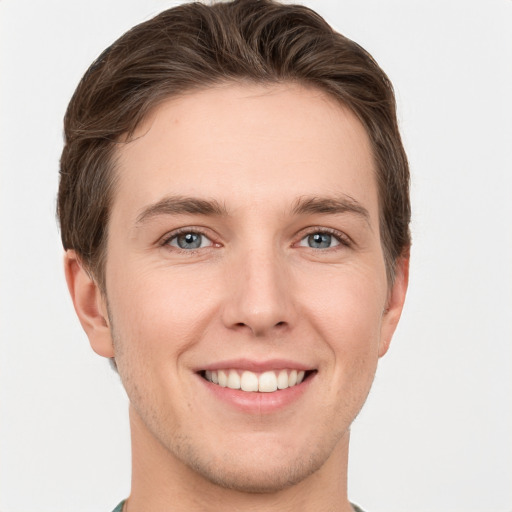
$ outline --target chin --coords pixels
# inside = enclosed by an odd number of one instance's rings
[[[201,465],[195,464],[190,468],[214,485],[224,488],[244,493],[261,494],[269,494],[278,492],[295,485],[304,480],[316,471],[323,464],[319,461],[305,460],[289,461],[285,464],[275,465],[271,467],[261,467],[266,462],[241,464],[236,465],[223,463],[222,465]]]
[[[250,443],[245,443],[245,448],[231,449],[222,452],[198,449],[197,444],[182,438],[178,450],[174,449],[174,455],[200,478],[205,480],[219,487],[244,493],[261,494],[269,494],[278,492],[295,485],[305,480],[323,466],[329,458],[335,448],[336,443],[332,438],[330,443],[309,443],[301,449],[286,449],[274,446],[270,443],[263,448]]]

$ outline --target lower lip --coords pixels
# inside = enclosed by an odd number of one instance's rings
[[[211,383],[198,374],[198,377],[210,392],[218,399],[234,407],[243,412],[250,414],[269,414],[285,408],[298,400],[307,390],[316,375],[316,372],[309,375],[304,381],[297,385],[281,390],[269,393],[261,392],[246,392],[241,390],[237,390]]]

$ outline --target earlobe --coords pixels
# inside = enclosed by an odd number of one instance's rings
[[[381,328],[381,334],[379,348],[379,357],[383,356],[389,348],[391,340],[399,321],[403,308],[408,287],[409,271],[409,255],[401,257],[396,262],[394,281],[389,293],[388,300],[386,307],[383,313],[383,318]]]
[[[109,358],[114,357],[114,352],[105,299],[95,281],[83,267],[80,262],[74,250],[69,250],[65,252],[64,261],[64,265],[66,280],[76,313],[82,326],[88,337],[92,348],[98,354]]]

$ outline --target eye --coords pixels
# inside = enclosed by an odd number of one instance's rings
[[[334,235],[330,233],[326,232],[322,232],[317,232],[311,233],[300,240],[299,246],[308,247],[316,249],[325,249],[337,246],[341,243],[339,239]]]
[[[167,240],[166,244],[179,249],[184,250],[193,250],[212,246],[213,244],[211,240],[203,234],[198,232],[191,231],[189,232],[184,232],[174,235]]]

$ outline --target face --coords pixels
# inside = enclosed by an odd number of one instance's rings
[[[386,351],[401,310],[406,287],[399,271],[394,285],[388,285],[380,236],[377,187],[369,140],[361,124],[352,113],[318,90],[292,86],[225,85],[166,101],[156,109],[118,153],[117,170],[119,177],[109,225],[106,270],[106,305],[108,309],[108,340],[89,335],[94,348],[105,355],[115,354],[118,369],[132,404],[132,420],[137,426],[133,435],[154,439],[169,461],[174,459],[205,479],[228,488],[253,491],[274,490],[299,482],[326,465],[348,439],[348,430],[369,392],[379,356]]]

